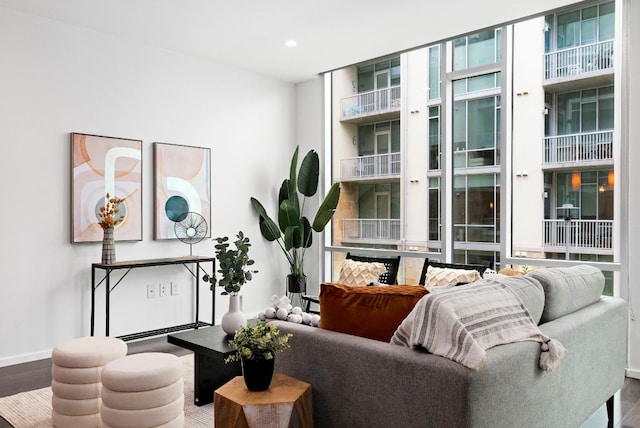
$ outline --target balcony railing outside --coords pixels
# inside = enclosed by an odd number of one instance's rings
[[[387,154],[374,155],[343,159],[341,161],[341,180],[350,180],[368,178],[377,178],[399,176],[401,167],[400,158],[400,153],[391,153]]]
[[[609,40],[600,42],[559,50],[554,52],[546,53],[544,59],[544,75],[546,80],[579,75],[585,73],[601,70],[613,69],[614,51],[614,40]]]
[[[382,240],[387,241],[391,240],[395,241],[400,239],[400,219],[342,219],[342,238],[348,240]]]
[[[595,132],[546,137],[544,140],[544,163],[547,164],[573,162],[594,161],[613,160],[613,131],[599,131]]]
[[[583,249],[601,249],[612,250],[613,220],[578,220],[548,219],[544,221],[544,245],[548,247],[563,247],[570,250]]]
[[[401,96],[400,86],[392,86],[392,87],[371,91],[361,93],[341,99],[342,119],[358,116],[369,115],[394,110],[400,110],[400,94]]]

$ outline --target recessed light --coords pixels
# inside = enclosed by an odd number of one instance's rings
[[[294,40],[289,40],[285,42],[285,46],[289,47],[293,47],[297,46],[297,42]]]

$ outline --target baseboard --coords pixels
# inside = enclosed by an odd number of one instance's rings
[[[25,354],[10,357],[0,358],[0,367],[4,367],[13,365],[46,359],[51,358],[51,349],[46,351],[40,351],[35,353]]]
[[[626,377],[632,378],[635,379],[640,379],[640,370],[638,370],[627,368],[625,373]]]

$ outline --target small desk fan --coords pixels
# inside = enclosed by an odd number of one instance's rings
[[[208,228],[206,220],[201,214],[194,212],[188,212],[183,215],[181,219],[174,224],[174,230],[177,238],[181,241],[190,245],[190,255],[192,255],[192,245],[201,241],[205,238]]]

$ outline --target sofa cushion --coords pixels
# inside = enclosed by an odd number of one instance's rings
[[[536,279],[528,275],[508,276],[497,274],[493,274],[486,277],[488,279],[502,283],[511,289],[521,300],[536,324],[540,323],[545,304],[545,296],[543,288],[540,282]]]
[[[353,287],[342,284],[328,283],[322,283],[319,297],[320,303],[320,328],[388,342],[399,325],[412,309],[420,298],[430,292],[425,287],[409,285],[397,285],[362,287]]]
[[[338,281],[341,284],[356,286],[364,286],[372,284],[378,284],[379,280],[379,276],[387,271],[386,267],[383,263],[375,262],[363,262],[345,259],[343,263]]]
[[[425,287],[430,288],[452,284],[465,283],[471,283],[482,278],[477,270],[460,269],[433,267],[435,266],[428,266],[425,282]]]
[[[578,310],[599,300],[604,288],[604,274],[598,269],[587,264],[566,268],[552,268],[535,270],[527,274],[527,276],[537,279],[543,287],[545,295],[545,304],[541,319],[541,323],[553,320]]]

